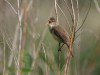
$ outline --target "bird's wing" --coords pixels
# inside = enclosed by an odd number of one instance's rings
[[[53,31],[52,30],[53,34],[55,34],[63,43],[67,44],[68,48],[70,43],[69,41],[70,41],[67,31],[63,28],[59,26],[57,26],[52,29]]]

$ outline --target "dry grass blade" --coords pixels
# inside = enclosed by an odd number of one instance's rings
[[[57,5],[57,0],[55,0],[55,10],[57,22],[59,25],[58,16]]]
[[[81,29],[84,24],[85,21],[89,13],[91,7],[92,1],[92,0],[90,2],[89,8],[83,21],[81,25],[75,32],[76,33]]]
[[[73,17],[73,22],[74,20],[73,24],[74,22],[73,28],[75,25],[75,23],[76,19],[74,6],[73,0],[71,0],[71,5]]]
[[[12,48],[13,52],[13,53],[12,52],[10,55],[8,65],[10,67],[13,61],[13,54],[14,53],[15,57],[16,55],[18,54],[15,53],[17,50],[16,51],[17,45],[18,38],[17,40],[18,36],[19,28],[19,25],[17,25],[16,28],[14,37],[12,45]],[[14,58],[16,58],[17,61],[17,57]]]
[[[44,26],[45,26],[44,29],[41,35],[43,35],[41,37],[38,45],[36,51],[34,55],[34,62],[33,60],[32,65],[31,69],[34,69],[35,64],[37,59],[39,55],[39,53],[41,49],[41,45],[45,37],[47,31],[47,23],[46,22]],[[48,18],[52,15],[53,9],[52,7],[52,9]],[[28,75],[31,75],[31,72],[29,72]],[[31,32],[30,34],[32,35]]]
[[[70,40],[70,45],[68,53],[66,57],[66,61],[64,71],[64,75],[66,75],[68,72],[69,65],[71,57],[71,53],[69,52],[72,52],[72,47],[74,40],[75,34],[75,30],[76,26],[75,23],[76,19],[74,7],[73,0],[71,0],[71,4],[73,16],[74,20],[73,18],[74,22],[74,24],[72,28],[72,32]]]
[[[34,62],[33,60],[31,69],[34,69],[35,64],[37,59],[39,55],[39,53],[41,49],[41,45],[45,37],[45,35],[47,31],[47,27],[46,27],[43,32],[39,43],[36,51],[34,57]],[[31,72],[29,72],[28,75],[31,75]],[[47,23],[46,22],[46,24],[47,24]]]
[[[60,75],[60,52],[58,47],[58,75]],[[55,10],[57,22],[58,25],[59,23],[58,17],[57,4],[57,0],[55,0]],[[59,46],[60,48],[60,43]]]
[[[98,11],[100,14],[100,9],[99,2],[97,0],[93,0]]]
[[[70,30],[71,33],[72,31],[71,30],[71,26],[65,14],[61,8],[58,4],[57,2],[57,5],[61,12],[65,18],[67,23],[68,23],[68,26]]]
[[[47,58],[45,47],[44,49],[44,44],[43,43],[41,45],[44,53],[45,59],[45,63]],[[45,64],[45,75],[47,75],[48,74],[47,69],[47,64]]]
[[[77,1],[77,17],[76,28],[78,26],[79,18],[79,4],[78,0]]]
[[[13,10],[15,13],[16,15],[17,13],[17,11],[15,9],[8,0],[5,0],[10,6]]]
[[[61,51],[60,47],[61,44],[59,42],[58,49],[58,75],[60,75],[60,51]],[[60,50],[59,50],[59,49],[60,49]]]
[[[20,36],[19,45],[18,58],[18,63],[16,75],[20,75],[21,74],[20,67],[20,58],[21,54],[20,56],[21,52],[21,47],[22,35],[22,29],[21,20],[21,16],[19,10],[20,12],[20,8],[19,4],[20,4],[19,0],[17,0],[18,12],[17,10],[18,15],[18,19],[19,29],[19,38]]]
[[[67,0],[63,0],[66,5],[68,10],[71,17],[73,23],[73,16],[71,12],[67,2],[65,1]]]
[[[65,67],[64,71],[64,75],[68,75],[68,72],[70,60],[71,59],[70,50],[67,55]]]
[[[20,55],[20,59],[19,64],[20,62],[20,70],[22,75],[23,62],[24,56],[24,51],[26,39],[26,35],[27,23],[27,9],[26,11],[27,5],[27,1],[24,1],[24,11],[23,20],[23,24],[22,28],[23,26],[22,31],[22,36],[21,40],[22,38],[21,43],[21,48]]]
[[[10,43],[8,42],[10,41],[5,38],[7,37],[8,38],[6,33],[2,32],[2,31],[1,29],[2,36],[8,46],[11,51],[12,57],[14,58],[15,66],[17,66],[17,59],[15,55],[16,55],[11,47]],[[8,65],[9,67],[9,62]],[[9,61],[10,61],[10,60],[9,59]]]
[[[6,62],[5,64],[6,56],[5,58],[6,54],[5,56],[6,51],[5,50],[6,47],[4,37],[3,35],[4,47],[4,53],[3,51],[4,55],[4,61],[3,65],[4,63],[3,68],[3,75],[5,75],[6,71]]]

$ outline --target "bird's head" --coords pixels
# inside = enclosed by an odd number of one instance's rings
[[[55,18],[53,17],[52,17],[48,20],[48,24],[50,28],[55,27],[57,25],[56,22]]]
[[[56,22],[55,18],[53,17],[52,17],[47,21],[50,23]]]

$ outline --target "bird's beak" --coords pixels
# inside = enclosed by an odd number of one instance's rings
[[[48,20],[47,25],[48,25],[50,20]]]

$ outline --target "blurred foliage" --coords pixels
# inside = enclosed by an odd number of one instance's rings
[[[54,0],[27,0],[27,6],[25,7],[28,7],[27,14],[27,19],[26,23],[27,25],[26,36],[25,34],[26,39],[25,43],[24,52],[23,67],[22,71],[23,75],[57,75],[58,53],[57,48],[58,50],[58,42],[54,40],[49,32],[48,28],[46,24],[48,20],[49,17],[54,16],[55,18],[54,4]],[[73,50],[74,58],[71,59],[71,61],[69,69],[69,75],[100,75],[100,14],[95,7],[95,5],[93,1],[92,2],[92,6],[87,18],[85,22],[83,27],[79,31],[79,32],[75,34],[78,35],[79,33],[79,37],[76,38],[73,46]],[[14,52],[15,52],[14,56],[17,57],[18,57],[18,53],[19,37],[19,29],[17,32],[18,32],[18,36],[16,38],[16,32],[18,23],[18,17],[14,12],[9,4],[4,0],[0,0],[0,75],[3,75],[4,65],[4,59],[5,61],[5,75],[16,75],[16,65],[13,56],[11,56],[14,42],[14,39],[17,40]],[[81,25],[86,14],[86,10],[88,9],[90,0],[79,0],[79,5],[80,15],[79,24],[78,28]],[[61,75],[63,75],[64,66],[66,57],[67,49],[68,48],[64,45],[63,49],[62,47],[60,65]],[[58,3],[68,18],[68,19],[71,25],[72,24],[71,19],[71,18],[66,7],[66,5],[64,2],[64,0],[58,0]],[[65,19],[60,10],[58,10],[59,20],[60,24],[64,26],[68,31],[69,33],[69,29]],[[17,12],[17,0],[8,0]],[[26,0],[20,0],[20,14],[24,9],[24,1]],[[5,55],[5,60],[4,57],[4,43],[6,43],[5,50],[6,50]],[[67,1],[69,6],[70,6],[70,0],[65,0]],[[98,0],[98,3],[100,7],[100,1]],[[22,24],[24,24],[23,21],[24,18],[22,18]],[[43,47],[40,45],[43,44]],[[76,3],[74,6],[76,7]],[[9,63],[11,64],[9,67]],[[11,61],[12,58],[12,63]],[[43,48],[44,46],[44,50]],[[45,56],[46,54],[46,58]]]

